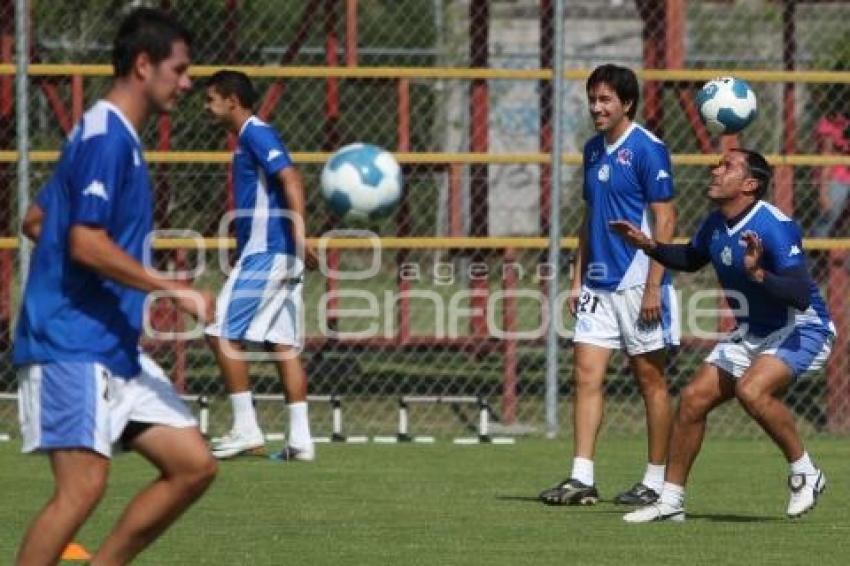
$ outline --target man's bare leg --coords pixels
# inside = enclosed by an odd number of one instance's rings
[[[21,543],[17,558],[17,564],[21,566],[28,565],[54,564],[58,562],[63,550],[96,507],[105,491],[110,463],[109,459],[90,450],[78,449],[63,449],[50,452],[49,457],[55,481],[55,492],[30,525]]]
[[[129,563],[135,556],[159,537],[181,514],[205,492],[217,474],[217,463],[210,453],[198,429],[194,427],[182,428],[154,425],[137,437],[131,446],[160,470],[160,476],[134,497],[109,535],[90,562],[93,566],[120,565]]]

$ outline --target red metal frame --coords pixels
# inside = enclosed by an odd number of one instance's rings
[[[322,0],[311,0],[305,7],[302,17],[295,35],[281,59],[281,65],[288,65],[294,60],[308,38],[309,34],[316,19],[321,12],[319,7]],[[283,80],[279,79],[274,82],[267,91],[260,104],[257,114],[261,119],[266,120],[276,106],[283,92],[284,86]]]
[[[470,86],[470,151],[485,153],[489,150],[489,83],[482,79],[473,79]],[[470,169],[470,208],[471,220],[470,231],[472,236],[489,236],[489,177],[489,168],[487,164],[471,164]],[[474,68],[488,68],[489,62],[490,0],[472,0],[469,7],[470,33],[470,66]],[[488,286],[487,278],[471,278],[470,283],[471,296],[470,305],[473,314],[470,321],[470,331],[473,336],[483,337],[488,334],[486,321]],[[475,251],[471,257],[473,263],[482,262],[487,258],[482,251]]]
[[[238,51],[238,0],[226,0],[225,7],[224,30],[225,28],[225,54],[226,60],[230,63],[236,63],[235,58]]]
[[[71,78],[71,86],[72,102],[71,106],[72,110],[72,122],[76,124],[82,117],[84,110],[84,80],[82,75],[73,75]]]
[[[829,254],[828,289],[827,297],[828,309],[838,332],[826,370],[826,408],[828,430],[835,432],[850,432],[850,379],[847,375],[847,353],[850,342],[848,338],[847,326],[850,322],[847,311],[846,291],[850,282],[846,268],[849,255],[846,251],[833,250]]]
[[[325,98],[325,138],[324,142],[326,150],[334,150],[338,147],[340,138],[338,130],[339,110],[339,96],[338,79],[331,77],[326,79]],[[337,19],[336,12],[336,3],[332,0],[325,0],[324,4],[325,14],[325,31],[326,35],[325,48],[325,59],[328,67],[335,67],[339,65],[338,48],[339,42],[336,30]],[[337,317],[333,313],[338,307],[338,299],[335,294],[339,287],[338,281],[334,277],[328,276],[326,280],[326,289],[329,294],[328,307],[327,328],[336,329],[338,324]],[[330,249],[327,253],[327,265],[331,273],[338,271],[340,262],[340,250]]]
[[[552,121],[554,110],[553,81],[539,81],[540,128],[539,137],[540,152],[551,153],[553,145],[553,126]],[[540,9],[540,68],[545,69],[554,69],[554,3],[550,0],[541,0]],[[548,234],[550,230],[551,186],[551,179],[552,173],[550,164],[541,164],[540,169],[540,190],[539,194],[540,212],[540,225],[542,234]]]
[[[637,0],[636,5],[644,24],[642,34],[644,68],[659,68],[663,66],[665,57],[665,40],[663,19],[658,18],[658,12],[662,5],[656,1]],[[648,129],[663,138],[664,134],[663,125],[663,83],[655,81],[646,81],[643,86],[643,101],[644,121]]]
[[[773,203],[790,216],[794,214],[794,202],[793,167],[784,165],[775,167]],[[796,120],[794,108],[795,84],[788,82],[783,86],[783,151],[787,154],[794,154],[796,150],[795,140],[796,134]],[[793,70],[795,66],[794,61],[796,53],[795,23],[794,19],[796,3],[794,0],[785,0],[783,8],[783,62],[785,70]]]
[[[514,424],[517,413],[518,341],[514,337],[518,329],[518,299],[514,293],[518,286],[518,276],[517,269],[513,265],[516,260],[516,250],[508,248],[504,251],[503,262],[503,288],[506,293],[503,304],[503,330],[509,337],[503,340],[503,376],[501,406],[502,411],[501,418],[503,423],[507,425]]]
[[[346,35],[345,39],[346,43],[345,53],[346,61],[346,66],[352,67],[357,66],[358,62],[358,4],[357,0],[346,0]]]
[[[410,152],[410,79],[398,79],[398,116],[397,139],[398,151],[403,152]],[[400,291],[398,319],[398,342],[403,343],[410,338],[410,324],[411,318],[409,293],[412,288],[412,282],[401,276],[401,269],[396,280]],[[407,191],[403,191],[401,200],[397,214],[397,235],[402,237],[410,235],[410,208]],[[408,250],[399,250],[396,255],[396,265],[401,266],[407,262]]]

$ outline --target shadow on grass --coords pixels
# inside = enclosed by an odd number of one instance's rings
[[[494,498],[499,501],[528,503],[532,503],[546,507],[563,507],[567,509],[585,509],[591,506],[596,513],[618,515],[623,515],[631,511],[633,507],[616,505],[609,501],[600,500],[599,504],[592,506],[548,505],[542,503],[537,496],[521,495],[498,495]],[[725,513],[719,514],[697,514],[687,513],[685,521],[702,521],[728,523],[761,523],[785,521],[784,517],[776,516],[742,515]]]
[[[719,522],[738,523],[752,523],[769,522],[786,521],[785,517],[773,516],[743,515],[727,514],[696,514],[686,513],[686,520]]]
[[[543,504],[537,496],[521,495],[497,495],[495,499],[501,501],[529,502],[538,504],[543,505]]]
[[[783,517],[777,516],[742,515],[726,513],[708,514],[686,513],[686,522],[697,522],[702,521],[728,523],[762,523],[782,521],[787,520]],[[633,507],[615,505],[611,504],[606,508],[597,510],[598,513],[624,515],[634,509]]]
[[[576,509],[581,508],[596,507],[600,504],[613,504],[613,502],[609,502],[601,498],[596,505],[579,505],[557,504],[545,503],[538,496],[524,495],[497,495],[494,499],[501,501],[534,502],[546,507],[559,507]],[[621,509],[628,513],[628,507],[619,507],[616,509]]]

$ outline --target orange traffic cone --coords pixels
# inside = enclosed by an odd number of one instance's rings
[[[74,561],[82,561],[91,559],[90,553],[80,544],[73,542],[68,544],[62,553],[61,560]]]

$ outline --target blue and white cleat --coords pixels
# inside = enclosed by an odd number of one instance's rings
[[[269,455],[269,459],[280,462],[298,461],[305,462],[311,462],[316,459],[315,449],[312,445],[308,448],[298,448],[288,445],[286,445],[281,451]]]

